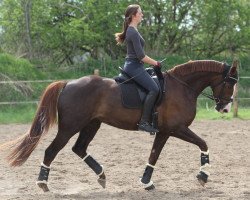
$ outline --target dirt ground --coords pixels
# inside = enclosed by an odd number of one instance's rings
[[[105,167],[105,171],[107,178],[107,184],[106,189],[102,189],[100,185],[97,183],[96,176],[81,159],[70,150],[77,138],[73,137],[63,150],[60,152],[52,164],[49,179],[49,184],[50,192],[44,193],[35,184],[40,168],[40,164],[43,159],[44,152],[55,136],[56,132],[54,127],[38,146],[24,165],[17,168],[10,168],[4,160],[4,154],[0,152],[0,200],[27,199],[33,200],[76,199],[88,199],[101,200],[105,199],[109,200],[120,199],[134,200],[165,199],[177,200],[182,199],[233,199],[250,199],[250,121],[244,121],[238,120],[226,121],[222,120],[212,121],[201,120],[203,121],[196,121],[192,124],[191,129],[204,139],[208,144],[210,152],[210,162],[211,164],[209,181],[203,188],[198,182],[195,176],[199,170],[200,160],[200,153],[198,147],[175,138],[170,138],[165,146],[157,163],[152,179],[156,187],[154,191],[145,191],[139,183],[139,177],[142,176],[152,145],[154,137],[143,132],[127,131],[121,130],[105,125],[103,125],[90,145],[88,151],[98,161]],[[4,142],[17,137],[28,130],[30,125],[21,125],[14,124],[10,125],[0,125],[0,143]]]

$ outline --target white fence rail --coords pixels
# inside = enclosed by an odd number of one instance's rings
[[[61,80],[25,80],[23,81],[0,81],[0,84],[7,84],[22,83],[47,83],[52,82],[59,81]],[[70,80],[65,80],[68,81]]]
[[[57,81],[61,81],[59,80],[24,80],[22,81],[0,81],[0,84],[10,84],[27,83],[48,83]],[[37,100],[33,100],[35,101],[21,101],[5,102],[0,102],[0,105],[17,105],[21,104],[19,105],[30,104],[38,104],[39,101]],[[236,99],[241,100],[250,100],[250,97],[242,98],[239,97]],[[250,79],[250,77],[240,77],[240,79]],[[204,100],[208,98],[206,98],[197,98],[200,100]],[[71,79],[67,80],[65,81],[70,81]]]
[[[47,83],[52,82],[59,81],[61,80],[21,80],[19,81],[0,81],[0,84],[6,84],[21,83]],[[241,79],[250,79],[250,77],[245,76],[243,77],[238,77]],[[63,80],[65,81],[69,81],[73,79],[67,79],[69,80]]]
[[[38,104],[39,101],[17,101],[19,102],[15,101],[11,101],[13,102],[0,102],[0,105],[14,105],[29,104]]]

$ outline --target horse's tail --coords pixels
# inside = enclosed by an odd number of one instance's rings
[[[9,161],[10,166],[19,166],[23,164],[28,158],[36,147],[41,137],[42,136],[47,133],[50,127],[57,122],[57,103],[59,95],[61,91],[65,86],[66,82],[62,81],[58,81],[50,84],[44,92],[42,96],[30,129],[26,134],[15,140],[8,142],[3,145],[5,148],[7,147],[11,149],[10,153],[7,157],[8,163]]]

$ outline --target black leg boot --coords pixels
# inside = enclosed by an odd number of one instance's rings
[[[153,91],[150,91],[147,96],[144,103],[142,113],[142,117],[138,125],[138,130],[140,130],[148,132],[159,132],[159,130],[152,127],[151,122],[150,124],[151,118],[151,116],[155,101],[157,97],[157,93]]]

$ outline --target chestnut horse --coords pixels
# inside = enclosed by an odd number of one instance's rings
[[[48,191],[47,183],[51,164],[60,150],[64,147],[72,136],[79,132],[78,138],[72,149],[97,175],[99,184],[105,187],[106,179],[103,168],[91,155],[87,153],[87,147],[94,137],[102,122],[103,123],[122,129],[131,130],[137,130],[137,124],[141,116],[141,109],[130,109],[123,107],[121,99],[121,91],[117,84],[114,80],[92,75],[94,76],[86,76],[79,79],[67,82],[63,81],[54,82],[49,85],[44,92],[32,124],[30,130],[22,137],[13,141],[8,143],[12,150],[8,157],[9,162],[11,166],[20,166],[25,162],[36,147],[42,136],[46,134],[51,126],[58,121],[58,132],[54,140],[45,151],[44,159],[42,163],[37,183],[44,191]],[[225,106],[231,102],[234,86],[238,79],[236,62],[232,67],[220,62],[209,60],[199,60],[185,63],[163,73],[166,91],[160,104],[157,108],[158,113],[158,119],[159,133],[156,134],[152,149],[143,175],[140,181],[145,189],[149,190],[154,188],[151,178],[157,160],[166,142],[170,136],[195,144],[200,148],[201,154],[201,165],[200,170],[197,176],[199,182],[203,185],[206,183],[209,175],[207,168],[209,165],[209,151],[206,142],[188,128],[194,119],[196,114],[197,97],[201,94],[203,90],[209,86],[212,88],[213,94],[210,98],[216,101],[216,110],[220,112],[227,112]]]

